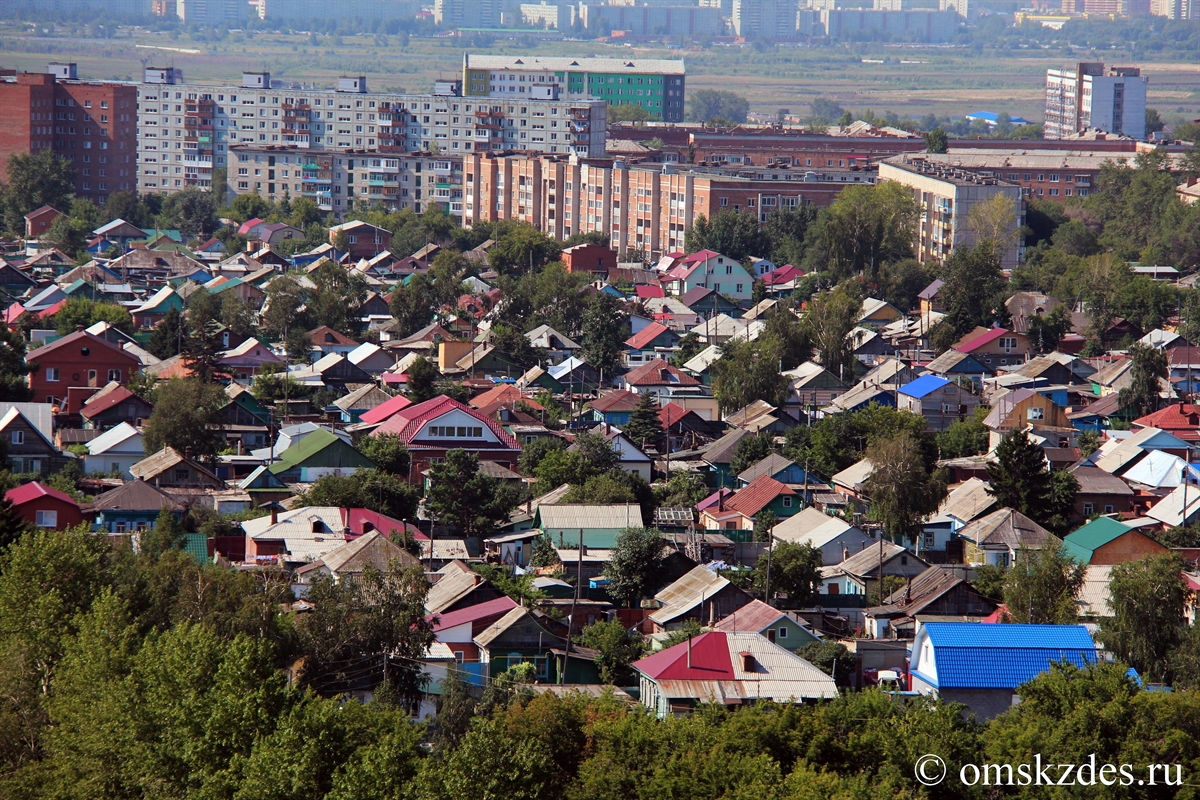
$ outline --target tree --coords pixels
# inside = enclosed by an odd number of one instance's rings
[[[1062,552],[1054,541],[1039,550],[1033,551],[1022,548],[1018,554],[1015,566],[1008,570],[1002,594],[1011,620],[1019,623],[1042,624],[1067,624],[1075,622],[1077,617],[1076,599],[1083,583],[1085,568]]]
[[[190,239],[210,236],[219,226],[216,216],[216,202],[214,193],[190,186],[165,196],[157,223],[161,228],[178,229],[183,236]]]
[[[1055,351],[1063,337],[1072,331],[1073,324],[1070,313],[1065,305],[1058,305],[1048,314],[1037,314],[1030,319],[1027,334],[1031,342],[1034,342],[1040,353],[1047,353]]]
[[[596,293],[584,314],[582,324],[582,355],[586,363],[603,374],[611,376],[620,368],[622,351],[628,335],[628,315],[622,308],[617,299],[606,293]]]
[[[160,359],[167,359],[180,353],[185,336],[182,313],[177,309],[171,307],[151,332],[147,345],[147,350]]]
[[[942,324],[947,325],[957,334],[962,334],[979,325],[987,326],[996,318],[1003,306],[1003,296],[1006,280],[1000,270],[1001,262],[987,247],[957,247],[943,263],[938,275],[944,283],[938,295],[944,299],[947,317]]]
[[[663,424],[659,417],[659,409],[654,396],[647,392],[640,395],[637,406],[631,414],[629,421],[623,428],[623,432],[627,438],[637,446],[643,449],[649,447],[662,452],[662,444],[665,434]]]
[[[530,566],[536,568],[557,566],[561,564],[551,537],[544,533],[534,541],[530,558]]]
[[[1166,682],[1170,673],[1170,654],[1183,639],[1186,620],[1184,614],[1187,589],[1183,577],[1186,565],[1176,553],[1168,553],[1114,565],[1110,575],[1109,594],[1113,617],[1101,623],[1101,638],[1107,651],[1136,669],[1147,681]]]
[[[532,346],[531,342],[522,331],[504,323],[496,323],[489,332],[489,340],[496,350],[506,355],[521,368],[527,369],[539,363],[543,354]]]
[[[871,500],[871,517],[882,523],[884,530],[894,537],[901,536],[916,542],[918,534],[922,531],[925,518],[936,512],[947,493],[946,473],[936,467],[936,448],[928,446],[909,431],[904,431],[894,437],[884,439],[878,438],[866,452],[873,469],[866,482],[866,491]]]
[[[973,418],[953,422],[947,430],[936,437],[942,459],[954,459],[983,454],[989,449],[989,432],[977,413]]]
[[[630,665],[645,653],[646,647],[640,636],[632,635],[618,619],[608,622],[597,622],[584,628],[578,639],[579,643],[600,653],[595,659],[600,673],[600,678],[603,683],[616,686],[630,685],[631,679]]]
[[[873,280],[882,266],[889,262],[912,257],[918,214],[918,208],[911,191],[896,182],[885,181],[874,185],[856,185],[847,187],[820,216],[821,244],[836,277],[862,273]]]
[[[656,528],[625,528],[618,534],[605,574],[610,582],[607,593],[618,603],[628,605],[654,593],[661,587],[663,579],[663,547],[661,534]]]
[[[777,265],[791,264],[797,267],[802,263],[809,230],[818,217],[818,212],[812,204],[806,203],[793,207],[777,208],[769,213],[763,228],[763,234],[770,245],[769,257]]]
[[[10,545],[20,540],[22,536],[32,531],[33,527],[27,520],[18,513],[12,503],[6,496],[0,499],[0,554]]]
[[[320,477],[305,494],[300,497],[300,503],[305,506],[363,507],[396,519],[407,520],[416,519],[419,496],[417,490],[396,476],[376,469],[365,469],[346,476],[331,474]]]
[[[830,641],[809,642],[796,651],[797,655],[833,677],[839,686],[849,686],[854,672],[855,657],[851,655],[845,646],[839,643]]]
[[[609,103],[606,120],[610,123],[637,122],[644,122],[659,119],[639,103],[629,103],[613,104]]]
[[[470,691],[470,687],[464,679],[462,670],[455,665],[447,669],[446,677],[442,679],[439,693],[435,700],[437,714],[434,722],[432,739],[434,752],[439,754],[453,749],[469,731],[476,708],[476,702]]]
[[[322,694],[333,695],[349,689],[367,669],[415,707],[423,682],[420,663],[434,637],[424,606],[429,585],[420,566],[400,567],[394,564],[383,572],[368,564],[360,574],[337,580],[323,576],[316,578],[309,595],[315,609],[297,620],[296,627],[306,660],[303,676],[304,683]]]
[[[25,360],[26,350],[25,340],[18,334],[4,326],[0,328],[0,402],[27,402],[33,398],[33,393],[27,382],[29,368]]]
[[[192,379],[174,378],[158,385],[155,395],[154,409],[143,431],[143,442],[147,453],[153,453],[168,446],[182,453],[188,452],[197,460],[213,463],[224,441],[221,410],[229,402],[221,386]]]
[[[996,498],[998,506],[1011,508],[1034,519],[1045,518],[1047,510],[1050,506],[1052,489],[1050,470],[1041,447],[1030,439],[1026,430],[1020,429],[1006,434],[996,449],[996,461],[986,466],[990,483],[988,493]]]
[[[447,451],[445,461],[431,466],[429,479],[431,485],[426,502],[426,510],[436,522],[449,525],[467,536],[477,536],[490,533],[507,520],[509,513],[516,507],[517,497],[511,486],[480,471],[478,458],[461,449]]]
[[[691,227],[685,231],[685,248],[690,254],[707,249],[740,261],[752,256],[761,257],[768,253],[771,244],[762,231],[757,213],[726,208],[718,210],[710,219],[700,214]]]
[[[849,292],[846,287],[840,286],[832,291],[818,295],[810,301],[803,321],[804,327],[823,367],[849,384],[855,379],[855,360],[850,334],[856,326],[861,312],[861,300]]]
[[[758,400],[762,400],[776,407],[783,405],[789,380],[780,371],[781,350],[778,341],[768,337],[761,337],[755,341],[739,338],[732,338],[720,345],[721,357],[710,364],[713,392],[722,411],[728,414]]]
[[[2,196],[5,227],[15,233],[24,233],[24,215],[47,204],[60,211],[67,211],[74,189],[76,170],[70,161],[49,149],[44,149],[32,154],[14,153],[9,157],[7,166],[8,182]]]
[[[374,463],[380,471],[396,476],[408,476],[411,463],[411,456],[399,434],[389,433],[381,433],[371,436],[363,437],[357,444],[357,449]]]
[[[793,608],[802,608],[810,604],[818,595],[820,588],[822,559],[820,551],[807,544],[799,544],[788,542],[776,542],[772,548],[770,558],[770,596],[765,596],[766,602],[770,604],[779,592],[785,592],[788,598],[787,605]],[[759,559],[752,573],[753,584],[756,590],[766,593],[768,559],[764,553]]]
[[[943,154],[947,152],[948,148],[948,137],[945,130],[940,127],[936,127],[925,134],[925,140],[927,151],[933,154]]]
[[[773,435],[765,431],[755,435],[746,435],[738,443],[730,463],[730,470],[736,476],[773,453],[775,449]]]
[[[188,336],[184,341],[183,354],[189,367],[201,381],[208,383],[213,382],[217,369],[217,364],[224,350],[219,317],[220,300],[209,293],[203,288],[199,288],[187,298],[187,319]]]
[[[41,238],[41,244],[46,247],[53,247],[77,260],[80,258],[80,253],[86,253],[87,240],[86,236],[91,231],[82,231],[73,219],[64,214],[55,218],[50,227]]]
[[[232,335],[245,339],[254,337],[258,333],[255,321],[256,312],[252,305],[237,296],[235,292],[227,291],[221,297],[219,320]]]
[[[983,250],[995,263],[1001,263],[1018,236],[1016,202],[1005,195],[997,194],[987,201],[973,205],[968,214],[967,225],[975,238],[975,248]]]
[[[58,334],[65,335],[74,332],[81,327],[85,328],[101,321],[108,322],[126,334],[132,334],[134,330],[131,314],[127,309],[119,305],[93,301],[86,298],[70,298],[61,309],[54,315],[53,320]]]
[[[422,356],[418,356],[408,370],[407,377],[407,394],[410,400],[415,404],[423,402],[437,396],[436,382],[439,376],[437,369],[430,361]]]
[[[1136,343],[1130,349],[1131,364],[1129,385],[1119,391],[1119,407],[1141,417],[1157,411],[1160,403],[1161,381],[1168,376],[1166,352],[1153,347]]]
[[[734,123],[742,123],[746,121],[749,111],[749,104],[747,100],[734,92],[714,90],[698,90],[688,92],[688,111],[687,116],[689,121],[706,123],[718,118]]]

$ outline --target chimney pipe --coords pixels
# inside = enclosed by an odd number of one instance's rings
[[[273,500],[270,505],[270,520],[272,525],[277,524],[278,520],[277,510],[278,506]]]

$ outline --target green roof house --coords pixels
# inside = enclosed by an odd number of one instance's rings
[[[313,482],[327,474],[349,475],[362,469],[374,468],[375,464],[343,439],[326,429],[322,428],[313,432],[279,454],[279,461],[269,467],[270,472],[286,482]]]
[[[1133,528],[1109,517],[1099,517],[1064,538],[1062,552],[1085,566],[1108,565],[1138,560],[1144,557],[1170,552],[1155,540]]]

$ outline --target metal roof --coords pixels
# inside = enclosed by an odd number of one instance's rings
[[[929,622],[924,625],[913,644],[913,654],[919,653],[925,638],[933,647],[937,677],[921,672],[916,673],[939,688],[1012,689],[1048,670],[1053,662],[1067,661],[1081,667],[1096,662],[1096,648],[1087,629],[1084,625],[1047,625]]]
[[[995,507],[996,499],[988,492],[991,484],[977,478],[971,478],[951,489],[948,495],[939,508],[937,513],[951,516],[963,523],[968,523]]]
[[[670,74],[685,74],[684,60],[607,58],[595,57],[574,57],[516,56],[464,54],[464,69],[505,70],[509,69],[522,71],[541,70],[559,72],[592,72]]]
[[[570,504],[543,505],[538,508],[542,529],[568,530],[575,529],[623,529],[629,527],[638,527],[642,525],[641,509],[638,504],[627,503],[604,505]]]
[[[730,584],[729,580],[704,565],[699,565],[660,591],[655,597],[664,605],[648,617],[657,624],[664,625],[701,603],[703,598],[711,598]]]
[[[927,374],[916,379],[898,389],[899,393],[916,398],[922,398],[950,384],[950,380],[931,374]]]

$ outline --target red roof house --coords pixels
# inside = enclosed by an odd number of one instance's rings
[[[516,469],[521,450],[520,443],[497,421],[487,417],[475,409],[444,395],[406,408],[393,415],[372,432],[372,437],[391,432],[399,435],[410,452],[412,458],[410,480],[444,458],[447,452],[454,449],[462,449],[477,456],[481,460],[499,464],[509,469]]]
[[[362,414],[359,421],[369,424],[377,424],[383,422],[399,412],[412,405],[412,401],[405,396],[399,395]]]
[[[30,367],[29,384],[33,391],[35,401],[56,404],[67,395],[67,388],[73,386],[102,386],[111,381],[122,383],[140,369],[141,363],[137,357],[101,337],[80,330],[32,351],[25,357]]]
[[[1195,403],[1175,402],[1155,412],[1137,419],[1131,423],[1135,429],[1150,428],[1157,428],[1168,432],[1179,438],[1189,442],[1200,442],[1200,408]]]
[[[79,506],[73,498],[63,492],[33,481],[10,490],[6,493],[6,499],[11,502],[19,515],[37,527],[61,530],[81,524],[84,520]]]

